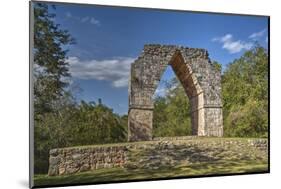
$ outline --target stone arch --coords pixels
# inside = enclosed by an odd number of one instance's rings
[[[170,65],[183,86],[191,104],[192,134],[200,136],[223,136],[221,92],[221,76],[219,71],[214,68],[213,64],[209,60],[207,51],[203,49],[199,49],[168,45],[145,45],[142,53],[131,66],[131,76],[129,84],[129,101],[128,124],[128,141],[135,141],[152,140],[153,116],[153,101],[152,97],[158,85],[162,75],[168,65]]]

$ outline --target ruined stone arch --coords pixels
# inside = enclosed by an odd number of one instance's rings
[[[152,140],[153,118],[153,112],[154,106],[152,97],[158,85],[162,75],[169,64],[171,66],[182,85],[190,101],[191,109],[192,134],[200,136],[223,136],[222,106],[221,97],[221,75],[219,70],[215,69],[214,65],[210,62],[207,51],[203,49],[191,48],[169,45],[145,45],[141,54],[131,66],[131,72],[129,86],[129,101],[128,124],[128,141],[135,141]]]

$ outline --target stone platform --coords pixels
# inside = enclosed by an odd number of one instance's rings
[[[87,171],[94,171],[100,169],[109,169],[115,167],[120,167],[128,170],[137,169],[157,169],[173,167],[180,165],[188,166],[189,165],[199,163],[208,163],[212,164],[225,161],[231,162],[244,161],[255,161],[259,160],[265,162],[268,160],[268,143],[267,139],[224,138],[202,137],[186,136],[188,137],[172,137],[156,138],[152,141],[133,142],[112,144],[97,145],[65,148],[54,149],[50,150],[49,165],[49,176],[73,174],[75,173]]]

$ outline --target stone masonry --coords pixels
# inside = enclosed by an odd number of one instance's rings
[[[58,175],[73,174],[73,173],[93,170],[105,168],[123,167],[125,160],[126,146],[122,145],[118,146],[114,145],[109,146],[103,145],[98,146],[94,146],[88,147],[87,146],[81,147],[63,148],[50,150],[49,164],[49,168],[48,175],[51,176]]]
[[[134,142],[115,144],[96,145],[53,149],[50,151],[48,176],[50,176],[75,174],[76,173],[88,171],[95,171],[101,169],[108,169],[115,168],[128,171],[136,169],[154,169],[161,170],[162,168],[169,169],[178,166],[184,166],[191,167],[197,164],[220,165],[223,163],[227,165],[239,162],[260,163],[268,161],[268,143],[267,139],[246,139],[201,137],[191,136],[187,136],[183,137],[173,137],[155,138],[154,141]],[[204,170],[206,167],[202,167]]]
[[[153,109],[154,109],[152,97],[158,85],[162,75],[169,64],[170,64],[185,90],[191,104],[192,135],[201,136],[217,136],[221,137],[223,134],[223,120],[222,113],[221,90],[221,75],[220,71],[215,69],[208,56],[208,52],[203,49],[191,48],[179,46],[167,45],[161,45],[154,44],[150,45],[145,45],[141,54],[131,66],[131,76],[129,84],[129,101],[128,124],[128,141],[139,141],[152,140],[153,118]]]

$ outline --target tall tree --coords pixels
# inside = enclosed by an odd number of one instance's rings
[[[49,8],[51,7],[46,4],[38,3],[34,3],[34,46],[33,50],[34,56],[34,94],[35,100],[34,102],[36,115],[37,115],[43,112],[50,112],[54,108],[53,103],[63,95],[68,84],[67,79],[70,75],[66,58],[67,51],[65,47],[70,44],[74,43],[74,40],[68,32],[69,31],[60,29],[60,25],[55,23],[55,14],[50,13]],[[52,6],[53,10],[56,7]]]
[[[267,137],[268,121],[268,54],[266,49],[258,45],[257,44],[254,48],[246,52],[238,59],[229,64],[224,73],[222,81],[223,105],[225,135],[228,136],[251,137]]]
[[[33,66],[34,86],[34,134],[35,172],[46,172],[48,163],[48,154],[50,149],[58,144],[64,145],[65,142],[63,137],[65,131],[61,120],[68,118],[66,117],[62,118],[62,112],[56,111],[58,104],[65,104],[71,95],[67,94],[66,88],[68,85],[67,79],[70,75],[68,67],[69,67],[68,63],[66,62],[67,54],[66,46],[74,42],[74,40],[66,30],[62,30],[59,25],[55,23],[55,14],[51,14],[49,9],[56,7],[42,3],[33,3],[34,21],[34,44],[33,48],[34,62]],[[68,114],[72,115],[70,111]]]

